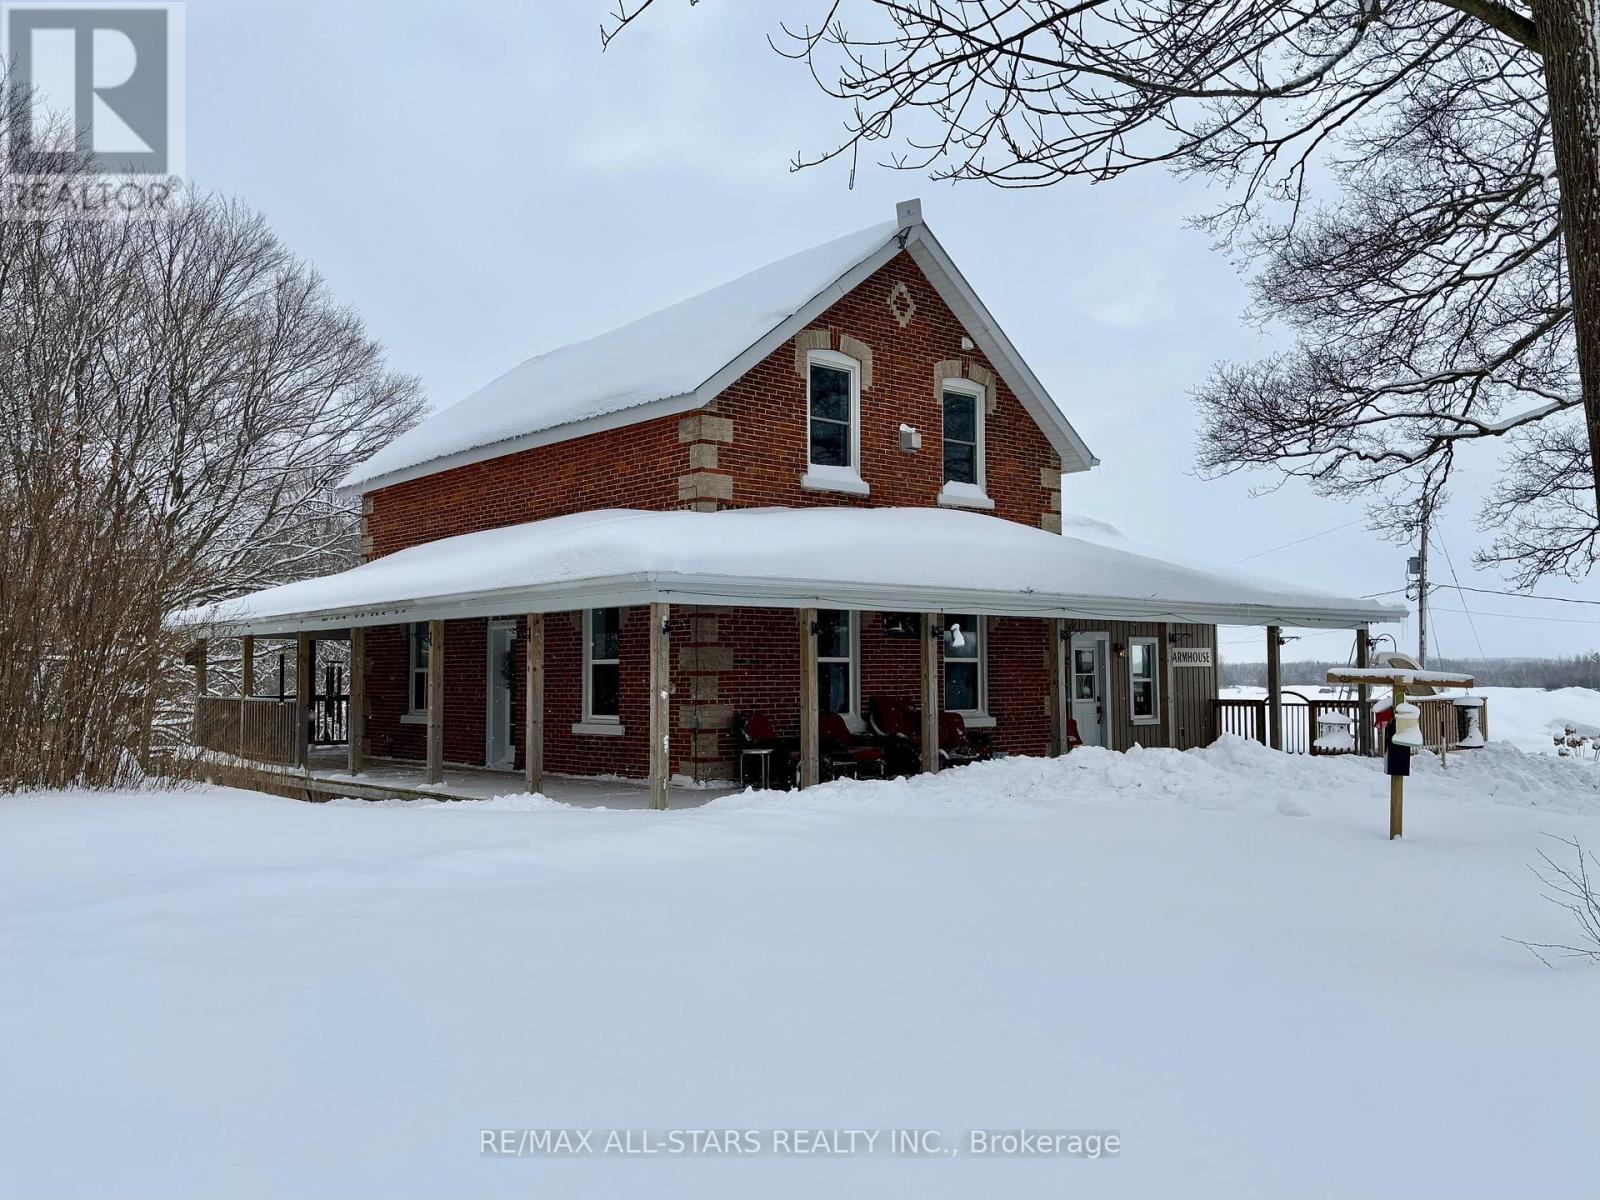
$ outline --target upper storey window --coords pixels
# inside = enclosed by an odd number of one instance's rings
[[[848,356],[831,351],[813,349],[807,358],[807,412],[808,468],[802,484],[809,488],[867,494],[868,490],[860,475],[860,363]]]
[[[946,379],[940,389],[942,412],[942,487],[938,497],[939,504],[976,508],[993,508],[986,490],[985,439],[986,390],[982,385],[963,379]]]

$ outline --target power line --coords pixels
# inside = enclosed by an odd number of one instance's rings
[[[1315,533],[1244,557],[1230,562],[1226,565],[1231,566],[1250,561],[1276,552],[1280,550],[1292,547],[1363,523],[1364,518],[1359,518],[1338,526]]]
[[[1463,609],[1467,614],[1469,626],[1480,653],[1480,658],[1487,659],[1472,613],[1466,602],[1465,595],[1461,593],[1460,597]],[[1463,592],[1447,546],[1441,540],[1441,547],[1443,551],[1458,593]]]
[[[1513,619],[1554,623],[1593,625],[1600,625],[1600,620],[1591,620],[1572,618],[1544,617],[1526,614],[1514,614],[1480,611],[1478,615],[1500,619]],[[1466,609],[1437,609],[1436,611],[1458,614],[1466,614]]]
[[[1439,587],[1452,587],[1459,591],[1551,602],[1595,606],[1600,606],[1600,600],[1591,600],[1578,598],[1556,597],[1496,589],[1487,589],[1464,586],[1457,584],[1451,585],[1433,585]]]

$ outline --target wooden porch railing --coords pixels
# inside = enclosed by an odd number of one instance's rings
[[[296,701],[271,698],[251,698],[202,696],[197,698],[194,719],[194,743],[202,748],[264,762],[289,763],[294,761],[296,724],[299,707]]]
[[[1214,698],[1212,702],[1214,713],[1214,725],[1219,735],[1230,734],[1267,744],[1266,701],[1261,699],[1236,699]]]
[[[1355,699],[1312,699],[1285,691],[1282,704],[1284,750],[1289,753],[1308,753],[1312,755],[1357,754],[1355,746],[1345,749],[1317,746],[1319,718],[1327,712],[1339,712],[1349,716],[1352,741],[1359,745],[1361,714],[1360,702]],[[1442,755],[1458,748],[1462,719],[1461,710],[1450,697],[1409,697],[1420,709],[1419,719],[1425,748]],[[1215,726],[1219,736],[1226,733],[1267,743],[1266,700],[1243,698],[1216,698],[1212,700]],[[1373,754],[1382,754],[1384,740],[1375,725],[1371,725]],[[1481,731],[1487,736],[1487,701],[1479,710]],[[1376,718],[1371,701],[1364,719],[1370,724]]]

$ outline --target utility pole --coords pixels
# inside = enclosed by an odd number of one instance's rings
[[[1418,613],[1418,664],[1425,667],[1427,658],[1428,551],[1429,532],[1433,503],[1431,495],[1425,495],[1422,508],[1420,536],[1417,609]]]

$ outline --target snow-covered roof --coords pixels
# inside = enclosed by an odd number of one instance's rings
[[[389,555],[338,574],[289,584],[182,614],[177,623],[215,634],[282,634],[344,627],[651,603],[837,608],[1230,624],[1345,627],[1403,618],[1405,610],[1231,571],[1179,563],[1123,544],[1100,523],[1067,519],[1063,536],[973,512],[931,508],[819,508],[749,509],[714,512],[599,510],[443,539]]]
[[[906,202],[897,217],[771,263],[730,282],[595,337],[561,347],[529,359],[471,395],[435,413],[353,470],[339,485],[342,490],[364,492],[459,465],[708,405],[719,393],[892,258],[904,246],[1058,450],[1065,471],[1085,470],[1097,462],[923,223],[918,202]]]

